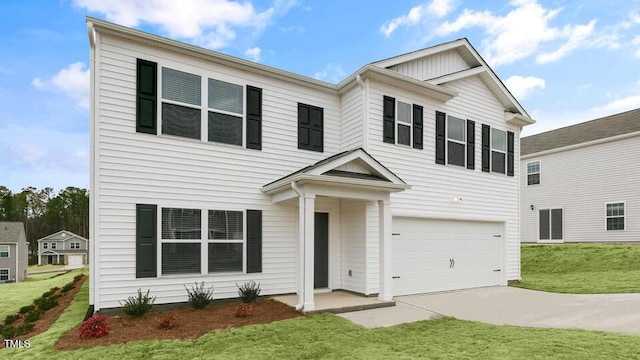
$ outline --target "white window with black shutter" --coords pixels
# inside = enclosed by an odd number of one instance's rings
[[[506,132],[504,131],[493,128],[491,128],[491,171],[494,172],[505,174],[506,170],[506,157],[507,139]]]
[[[168,135],[205,141],[235,145],[260,150],[262,146],[262,89],[248,85],[234,83],[232,79],[223,79],[218,76],[209,76],[205,73],[186,69],[178,69],[172,66],[160,66],[160,77],[157,63],[138,58],[137,69],[137,121],[136,132]],[[159,122],[156,116],[156,105],[159,107]],[[158,91],[160,96],[159,106],[157,98]]]
[[[416,104],[410,104],[409,102],[401,101],[389,96],[383,96],[383,141],[389,143],[408,146],[418,149],[423,149],[423,107]]]
[[[490,126],[482,123],[482,171],[503,174],[510,176],[514,176],[514,163],[515,161],[514,146],[515,137],[513,132],[490,127]]]
[[[435,159],[436,164],[461,166],[471,170],[475,170],[475,122],[471,120],[466,120],[445,114],[444,112],[436,111],[435,122]]]

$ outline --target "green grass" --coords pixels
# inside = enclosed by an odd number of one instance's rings
[[[22,306],[29,305],[45,292],[54,287],[61,287],[72,281],[74,276],[81,272],[81,270],[75,270],[57,277],[61,273],[53,273],[29,275],[26,281],[18,283],[12,283],[0,285],[0,321],[3,321],[5,317],[18,311]]]
[[[600,244],[559,244],[557,245],[523,245],[521,254],[522,276],[522,282],[513,286],[537,290],[562,293],[593,294],[598,293],[635,293],[640,292],[640,246],[628,245]]]
[[[511,326],[498,326],[446,318],[400,325],[386,328],[366,329],[337,316],[329,314],[316,315],[268,324],[211,332],[194,341],[182,340],[152,340],[58,352],[54,350],[55,341],[80,323],[86,310],[88,301],[88,282],[83,287],[71,305],[48,331],[30,339],[31,347],[27,349],[8,349],[0,350],[2,360],[55,358],[74,359],[193,359],[197,358],[220,359],[409,359],[421,358],[442,359],[612,359],[624,358],[640,359],[640,337],[582,330],[566,330],[523,328]]]
[[[64,265],[39,265],[35,264],[37,265],[29,265],[27,269],[28,273],[46,271],[50,271],[61,270],[66,266]]]

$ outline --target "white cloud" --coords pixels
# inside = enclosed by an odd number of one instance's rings
[[[257,11],[249,1],[242,2],[226,0],[195,0],[185,1],[163,0],[127,1],[97,0],[73,0],[76,5],[91,12],[104,14],[107,20],[129,27],[135,27],[144,23],[158,26],[172,38],[190,39],[196,44],[210,48],[220,48],[227,45],[236,38],[236,28],[249,28],[255,30],[260,30],[267,26],[272,18],[286,13],[297,2],[290,0],[276,0],[273,6],[261,12]]]
[[[31,83],[36,88],[43,91],[50,90],[63,93],[76,101],[79,106],[86,109],[89,109],[89,101],[90,71],[83,62],[76,62],[62,69],[47,82],[38,77],[34,78]]]
[[[630,20],[636,24],[640,24],[640,15],[637,11],[633,10],[629,15]]]
[[[535,90],[538,89],[544,89],[546,85],[545,79],[534,77],[512,76],[505,81],[505,84],[510,91],[518,100],[522,100],[525,98]]]
[[[402,15],[386,22],[382,26],[380,30],[384,35],[388,37],[401,26],[408,26],[415,25],[430,17],[437,18],[441,18],[447,15],[454,7],[454,1],[450,0],[432,0],[431,2],[416,6],[410,9],[406,15]]]
[[[635,52],[634,54],[636,58],[640,59],[640,35],[638,35],[634,37],[632,41],[632,44],[638,47]]]
[[[573,26],[569,25],[565,27],[563,33],[568,34],[568,41],[558,49],[552,52],[539,54],[536,59],[537,62],[542,64],[555,61],[565,56],[577,48],[584,44],[588,37],[593,33],[596,22],[596,20],[592,20],[586,25],[577,25]]]
[[[251,60],[255,62],[260,62],[261,58],[261,50],[258,46],[251,48],[246,50],[244,54],[247,57]]]
[[[314,78],[325,81],[333,83],[338,83],[346,77],[347,73],[338,65],[328,64],[323,70],[319,71],[314,74]]]

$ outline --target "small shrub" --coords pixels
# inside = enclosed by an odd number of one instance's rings
[[[19,311],[20,314],[24,314],[29,312],[35,309],[35,305],[31,304],[33,305],[29,305],[21,307]]]
[[[251,281],[247,282],[240,286],[236,283],[237,288],[238,286],[238,294],[242,301],[246,303],[252,303],[256,301],[259,296],[261,291],[259,282],[257,285],[252,279]]]
[[[134,316],[136,317],[141,316],[147,312],[151,309],[155,301],[156,297],[150,297],[149,294],[150,290],[147,290],[146,294],[142,295],[141,289],[136,290],[138,293],[136,297],[131,296],[126,300],[124,302],[120,302],[120,305],[124,307],[123,312],[128,315]]]
[[[33,309],[32,311],[28,312],[25,316],[25,322],[27,323],[31,323],[37,321],[42,315],[43,313],[44,312],[38,309]]]
[[[196,309],[203,309],[211,303],[214,290],[213,284],[209,289],[205,289],[205,284],[203,280],[199,286],[197,282],[195,282],[195,286],[192,286],[190,291],[186,286],[184,286],[188,294],[188,301],[191,306]]]
[[[44,298],[46,297],[50,297],[56,293],[60,288],[56,287],[52,288],[48,291],[44,293],[43,293],[42,297]]]
[[[75,276],[74,275],[73,282],[76,283],[81,280],[82,280],[84,276],[83,274],[79,274]]]
[[[13,324],[17,319],[18,321],[18,316],[16,315],[9,315],[5,317],[4,323],[5,325],[9,325]]]
[[[162,330],[167,330],[172,328],[176,326],[175,321],[177,316],[177,312],[171,312],[167,314],[159,321],[158,328]]]
[[[235,315],[237,317],[245,317],[249,316],[252,312],[254,307],[250,304],[246,303],[241,303],[243,304],[239,304],[236,308]]]
[[[66,293],[71,290],[74,289],[75,285],[75,283],[68,283],[62,288],[62,292],[65,293]]]
[[[32,323],[26,323],[24,324],[19,326],[15,328],[15,336],[19,336],[27,334],[33,331],[34,327],[34,324]]]
[[[17,329],[13,326],[9,325],[8,326],[4,326],[2,329],[1,335],[6,339],[8,339],[12,338],[16,336]]]
[[[107,316],[101,315],[103,316],[95,316],[88,319],[83,322],[78,329],[81,338],[98,338],[109,334],[111,329],[110,328],[107,321]]]
[[[38,307],[41,311],[46,311],[53,308],[58,305],[57,297],[53,296],[51,297],[43,297],[35,300],[34,302]]]

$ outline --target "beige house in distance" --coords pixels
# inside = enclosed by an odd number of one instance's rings
[[[55,264],[72,265],[81,265],[88,264],[88,254],[89,242],[86,238],[65,230],[60,231],[37,240],[38,244],[38,265],[51,265]]]

